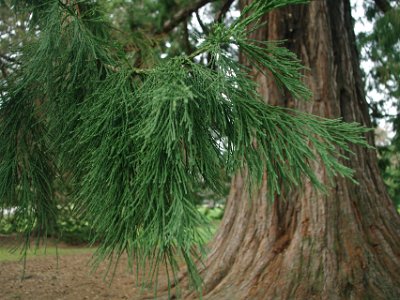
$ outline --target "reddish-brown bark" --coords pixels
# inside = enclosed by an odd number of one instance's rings
[[[305,189],[276,199],[272,205],[267,202],[265,186],[248,201],[248,194],[244,187],[243,174],[238,174],[233,180],[225,215],[208,260],[205,275],[205,299],[400,299],[400,219],[386,192],[379,174],[375,151],[353,146],[355,154],[347,164],[354,169],[359,186],[338,177],[326,196],[318,193],[307,183]],[[254,75],[260,86],[260,92],[269,103],[294,107],[319,115],[332,118],[341,117],[346,121],[356,121],[369,127],[370,122],[360,75],[359,64],[348,0],[313,0],[309,5],[288,7],[267,15],[268,25],[254,33],[256,39],[288,39],[287,46],[299,56],[308,69],[306,80],[314,95],[312,103],[296,102],[286,95],[282,96],[270,78],[266,78],[254,70]],[[321,180],[327,181],[324,168],[320,166],[314,167]],[[372,143],[373,136],[369,134],[368,139]]]
[[[265,185],[259,190],[252,193],[251,202],[244,184],[246,175],[242,173],[233,178],[224,218],[212,246],[204,272],[204,299],[400,299],[400,218],[387,194],[378,170],[375,150],[353,146],[354,155],[346,164],[355,170],[357,185],[343,178],[337,178],[326,195],[316,192],[308,182],[303,190],[277,197],[273,203],[267,201]],[[271,78],[266,78],[254,69],[254,76],[259,85],[259,91],[268,103],[293,107],[318,115],[331,118],[341,117],[346,121],[356,121],[370,127],[370,122],[360,75],[359,64],[348,0],[313,0],[309,5],[288,7],[267,15],[268,25],[254,33],[254,38],[262,40],[270,39],[274,40],[287,39],[287,46],[299,56],[308,69],[305,81],[314,94],[312,102],[298,102],[278,91]],[[321,180],[327,182],[325,168],[315,164],[315,170]],[[373,137],[371,133],[367,138],[373,144]],[[184,298],[198,298],[193,294]]]

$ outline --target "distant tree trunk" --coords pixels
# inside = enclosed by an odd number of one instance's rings
[[[204,272],[206,299],[400,299],[400,218],[388,196],[379,173],[375,151],[353,146],[354,155],[346,164],[355,170],[355,177],[359,185],[342,178],[337,178],[327,194],[317,193],[307,181],[304,189],[276,198],[273,203],[268,202],[265,186],[253,193],[251,201],[244,185],[245,173],[234,177],[223,220],[215,239]],[[358,54],[356,48],[349,0],[314,0],[308,5],[288,7],[267,15],[268,24],[254,33],[254,38],[261,40],[288,39],[287,46],[299,56],[308,69],[306,73],[306,82],[313,92],[313,101],[308,103],[295,101],[287,95],[281,95],[271,78],[266,78],[254,69],[255,80],[259,83],[260,92],[267,103],[292,107],[325,117],[334,118],[341,117],[348,122],[354,121],[370,126],[368,111],[360,75]],[[327,182],[325,168],[315,164],[316,173],[322,181]],[[372,132],[367,138],[373,144]]]

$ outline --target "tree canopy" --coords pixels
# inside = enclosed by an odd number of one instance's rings
[[[399,206],[400,204],[400,187],[399,158],[400,146],[399,131],[400,117],[399,113],[400,83],[399,71],[400,61],[399,49],[400,41],[400,7],[398,1],[392,1],[384,0],[382,1],[365,1],[363,4],[366,14],[367,21],[373,24],[372,31],[359,32],[358,36],[358,40],[361,56],[363,62],[371,65],[371,69],[364,74],[364,78],[366,91],[373,92],[369,100],[371,115],[376,126],[384,120],[388,124],[392,125],[391,133],[394,137],[384,143],[378,144],[378,148],[380,155],[380,167],[390,194],[394,202]]]

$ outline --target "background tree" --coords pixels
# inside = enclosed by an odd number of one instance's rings
[[[399,36],[400,30],[398,1],[365,1],[363,5],[366,15],[366,20],[373,23],[373,30],[370,32],[362,32],[357,36],[361,50],[361,60],[372,62],[372,69],[368,74],[364,74],[366,83],[366,90],[376,90],[381,98],[370,101],[373,111],[372,117],[377,118],[387,118],[392,121],[395,116],[389,112],[384,110],[383,106],[385,102],[396,100],[400,98],[400,90],[399,86],[400,78],[398,77],[399,71],[399,63],[400,59],[397,49],[399,41]],[[391,103],[395,109],[398,103]]]
[[[398,110],[400,95],[400,83],[399,72],[400,58],[399,54],[400,32],[400,14],[398,1],[388,1],[364,1],[363,5],[366,12],[366,17],[368,21],[373,23],[373,30],[370,32],[361,32],[358,36],[359,47],[361,48],[361,57],[362,61],[372,64],[371,70],[366,74],[363,73],[367,91],[374,91],[373,95],[374,99],[368,99],[370,107],[372,119],[375,126],[384,120],[393,126],[392,130],[393,137],[389,142],[378,144],[379,156],[379,165],[390,196],[396,205],[400,205],[400,196],[399,149],[399,137],[398,133],[399,115]]]
[[[4,3],[0,0],[0,80],[3,81],[7,77],[9,73],[13,72],[19,64],[18,59],[18,53],[12,53],[11,49],[19,45],[25,44],[29,37],[26,33],[27,20],[26,16],[19,15],[18,17],[13,13],[9,6]]]

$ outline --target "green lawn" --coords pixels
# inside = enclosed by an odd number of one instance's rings
[[[210,226],[209,230],[206,228],[201,228],[203,227],[198,228],[198,231],[202,238],[205,243],[207,243],[211,241],[211,240],[214,236],[218,228],[220,222],[219,220],[217,221],[213,220],[215,221],[210,221]]]
[[[21,259],[21,254],[19,249],[15,250],[8,247],[0,246],[0,262],[9,261],[17,261]],[[41,247],[35,251],[34,248],[28,250],[27,258],[32,259],[46,255],[55,256],[57,252],[56,246],[48,246],[47,248]],[[77,247],[75,248],[58,248],[58,253],[60,256],[78,254],[93,253],[95,250],[95,248],[83,247]]]
[[[47,247],[41,246],[37,249],[33,246],[28,250],[27,259],[34,259],[45,255],[54,256],[57,254],[61,256],[79,254],[94,253],[97,247],[73,246],[62,246],[57,249],[53,241]],[[16,241],[11,239],[1,240],[0,238],[0,262],[11,261],[16,261],[20,260],[22,256],[20,250],[21,249],[15,249],[16,245],[20,244]],[[220,222],[219,220],[211,220],[209,231],[205,228],[198,228],[199,232],[204,242],[207,243],[211,240],[215,233],[217,229]]]

